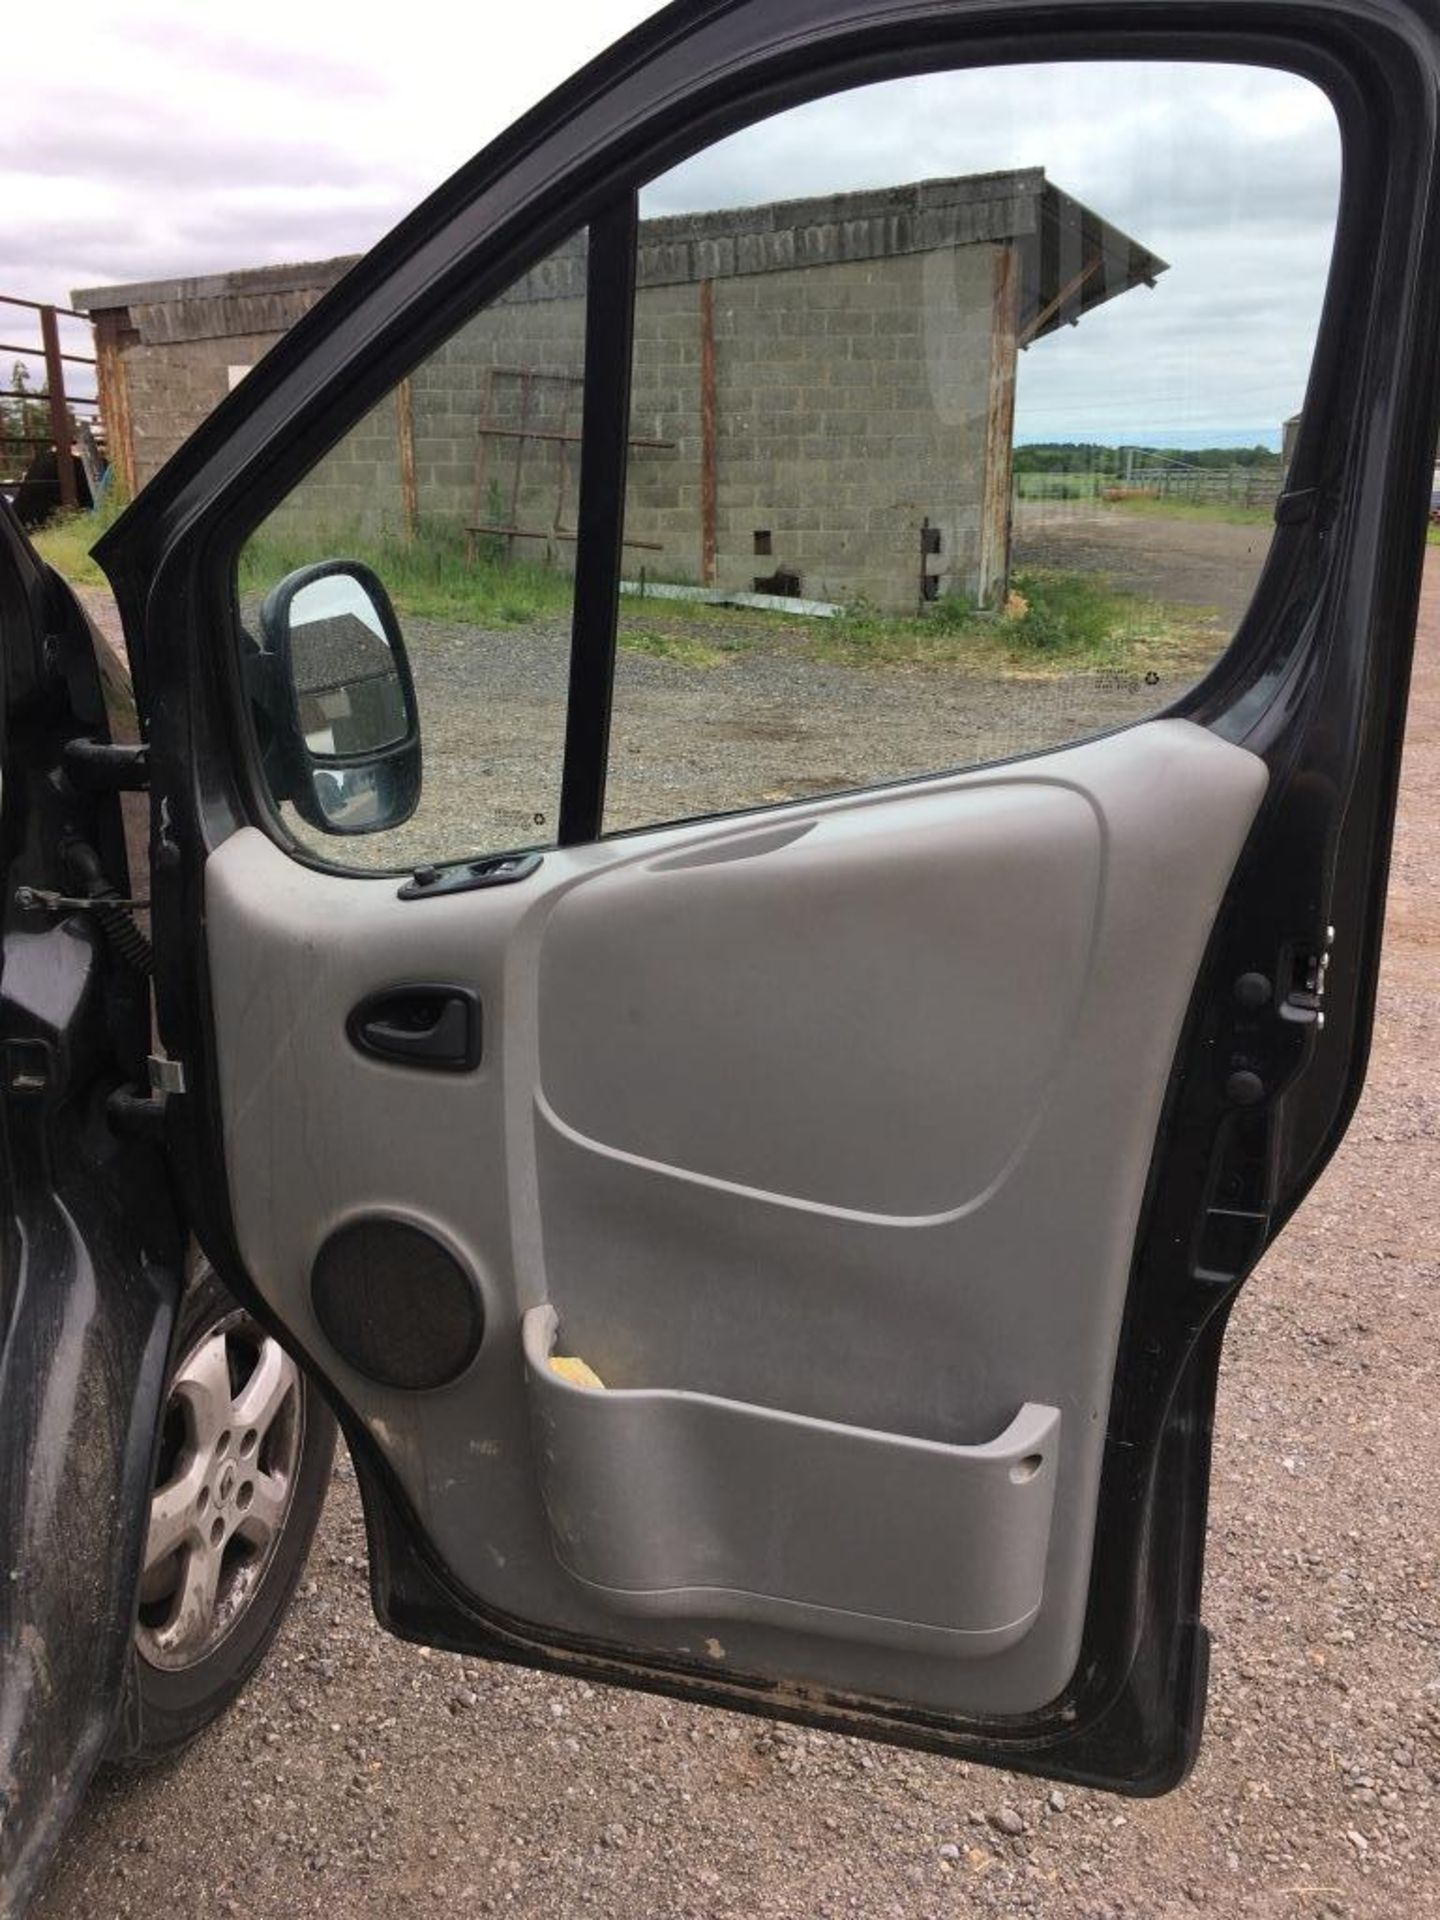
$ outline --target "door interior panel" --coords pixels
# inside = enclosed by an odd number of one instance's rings
[[[233,834],[206,865],[208,938],[232,1210],[247,1271],[372,1430],[440,1558],[477,1602],[549,1631],[954,1713],[1038,1709],[1065,1686],[1079,1648],[1105,1427],[1140,1200],[1182,1022],[1216,913],[1267,782],[1261,760],[1185,721],[1161,721],[1010,767],[552,852],[522,885],[407,901],[395,880],[326,874],[298,864],[255,828]],[[419,1228],[469,1275],[484,1330],[474,1362],[439,1386],[408,1392],[351,1363],[364,1346],[323,1333],[311,1296],[314,1264],[339,1230],[386,1219]],[[346,1020],[369,997],[419,981],[478,995],[485,1041],[478,1068],[440,1074],[347,1042]],[[410,1295],[410,1268],[373,1262],[357,1299]],[[583,1358],[603,1386],[561,1380],[551,1353]]]
[[[566,892],[547,924],[540,978],[540,1098],[543,1121],[589,1147],[768,1198],[896,1223],[926,1224],[975,1206],[1021,1149],[1043,1108],[1088,979],[1103,850],[1102,823],[1086,793],[1036,775],[833,812],[764,857],[749,855],[746,835],[730,839],[731,860],[633,862]]]

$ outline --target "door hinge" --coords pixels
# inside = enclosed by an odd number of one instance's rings
[[[1304,1024],[1313,1024],[1317,1032],[1325,1028],[1325,1015],[1323,1006],[1335,937],[1335,927],[1327,925],[1322,945],[1298,947],[1290,951],[1285,996],[1280,1011],[1283,1019]]]
[[[186,1075],[183,1062],[165,1056],[152,1054],[148,1058],[149,1085],[153,1094],[161,1098],[170,1093],[183,1094],[186,1090]]]
[[[148,1059],[149,1094],[143,1094],[131,1085],[118,1088],[109,1097],[106,1104],[107,1118],[117,1134],[158,1134],[162,1131],[167,1101],[170,1094],[183,1094],[186,1090],[186,1077],[183,1062],[152,1054]]]

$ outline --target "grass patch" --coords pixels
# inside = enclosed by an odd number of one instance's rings
[[[634,594],[622,596],[618,643],[621,649],[704,669],[718,667],[752,649],[758,642],[809,629],[811,621],[762,609],[729,606],[705,601],[672,600]]]
[[[240,558],[239,587],[242,598],[264,594],[289,572],[314,561],[322,551],[365,563],[379,576],[399,612],[417,617],[494,627],[519,626],[542,617],[568,614],[573,596],[569,574],[525,560],[509,562],[483,551],[468,565],[464,532],[444,525],[423,526],[414,541],[395,534],[369,535],[343,530],[321,537],[309,529],[287,536],[283,531],[266,529],[246,544]]]
[[[927,615],[903,619],[851,614],[816,629],[810,644],[815,657],[849,666],[953,668],[994,676],[998,671],[1017,678],[1111,669],[1174,672],[1209,664],[1218,647],[1204,609],[1170,606],[1119,591],[1101,576],[1033,568],[1012,576],[1012,592],[1005,614],[980,614],[958,597],[938,601]]]
[[[525,560],[510,562],[482,550],[474,565],[467,564],[464,533],[448,526],[429,525],[411,542],[395,534],[370,535],[344,528],[324,535],[299,530],[292,536],[268,528],[249,541],[241,552],[238,586],[242,599],[263,597],[284,575],[327,554],[361,561],[378,573],[398,611],[417,617],[496,627],[521,625],[545,616],[568,615],[574,597],[569,573]],[[55,515],[33,536],[38,551],[62,576],[74,584],[103,587],[107,582],[91,556],[91,548],[118,515],[118,505],[97,511]]]
[[[748,643],[711,645],[695,634],[623,621],[617,634],[620,649],[692,668],[709,669],[723,665],[731,657],[746,650]]]
[[[1232,525],[1274,526],[1274,505],[1254,506],[1222,501],[1189,501],[1177,498],[1131,494],[1124,498],[1104,503],[1106,511],[1144,518]]]
[[[80,510],[54,514],[31,538],[42,559],[72,584],[103,589],[109,584],[92,556],[91,549],[119,515],[121,504],[107,500],[98,511]]]
[[[860,608],[834,620],[811,620],[758,609],[628,595],[622,599],[618,643],[626,651],[700,670],[716,669],[762,642],[798,643],[811,658],[853,667],[956,669],[993,676],[1038,677],[1105,669],[1179,673],[1210,664],[1218,641],[1206,609],[1171,606],[1114,589],[1101,575],[1031,568],[1013,575],[1011,600],[1004,614],[980,614],[958,595],[936,602],[923,616],[888,617]],[[401,615],[487,628],[517,627],[541,619],[568,620],[574,596],[569,572],[534,561],[510,561],[483,547],[472,565],[467,560],[463,531],[431,523],[414,540],[339,530],[321,539],[312,531],[263,530],[241,553],[239,587],[242,599],[254,600],[323,551],[364,562],[379,574]],[[110,506],[100,512],[55,516],[35,541],[47,561],[74,584],[105,586],[89,550],[119,512]],[[1155,501],[1131,501],[1110,511],[1157,512],[1173,517],[1232,517],[1238,511]]]
[[[395,534],[377,536],[342,530],[319,537],[312,529],[288,537],[268,530],[251,540],[242,552],[239,584],[242,598],[262,595],[289,571],[313,561],[321,551],[361,561],[378,574],[400,614],[489,628],[521,626],[542,618],[568,620],[574,601],[573,576],[562,566],[504,557],[504,538],[481,538],[474,563],[469,562],[463,531],[443,523],[423,524],[413,542]],[[735,632],[743,624],[737,611],[703,604],[626,595],[621,599],[620,647],[689,666],[710,667],[749,644]],[[713,624],[725,629],[712,646],[691,630]],[[752,618],[773,628],[773,619],[762,614]],[[663,603],[663,616],[651,612]]]

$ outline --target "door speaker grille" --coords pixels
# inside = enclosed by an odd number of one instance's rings
[[[470,1365],[480,1348],[484,1327],[483,1302],[476,1282],[438,1240],[418,1227],[388,1218],[365,1218],[338,1228],[323,1245],[312,1268],[312,1302],[326,1339],[352,1367],[383,1385],[411,1390],[433,1389],[452,1381]]]

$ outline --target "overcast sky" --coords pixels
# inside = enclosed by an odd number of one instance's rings
[[[66,41],[83,59],[29,64],[0,124],[0,291],[63,301],[78,287],[359,252],[536,98],[653,8],[625,0],[540,0],[460,11],[434,0],[411,0],[402,12],[323,0],[254,0],[223,27],[176,0],[83,0],[66,8]],[[1328,103],[1303,81],[1247,70],[1100,67],[924,77],[801,109],[735,137],[650,188],[646,211],[672,211],[1016,166],[1044,166],[1051,179],[1172,263],[1153,291],[1130,291],[1022,356],[1019,436],[1151,441],[1269,436],[1300,403],[1329,249],[1339,171],[1338,139]],[[23,338],[24,319],[0,308],[0,340]]]
[[[74,288],[362,252],[468,158],[575,69],[656,8],[639,0],[529,0],[522,6],[407,0],[401,9],[342,0],[247,0],[244,8],[203,10],[192,0],[66,0],[64,56],[48,61],[35,31],[11,36],[24,50],[23,82],[8,86],[0,127],[0,292],[65,303]],[[0,340],[26,339],[18,310],[0,308]]]
[[[772,198],[1019,167],[1044,167],[1049,179],[1169,263],[1153,289],[1135,288],[1038,342],[1020,358],[1016,437],[1191,446],[1269,440],[1300,407],[1329,262],[1339,182],[1339,139],[1333,111],[1318,89],[1292,76],[1241,67],[1095,64],[928,75],[867,87],[765,121],[689,161],[646,191],[644,210],[671,213]]]

